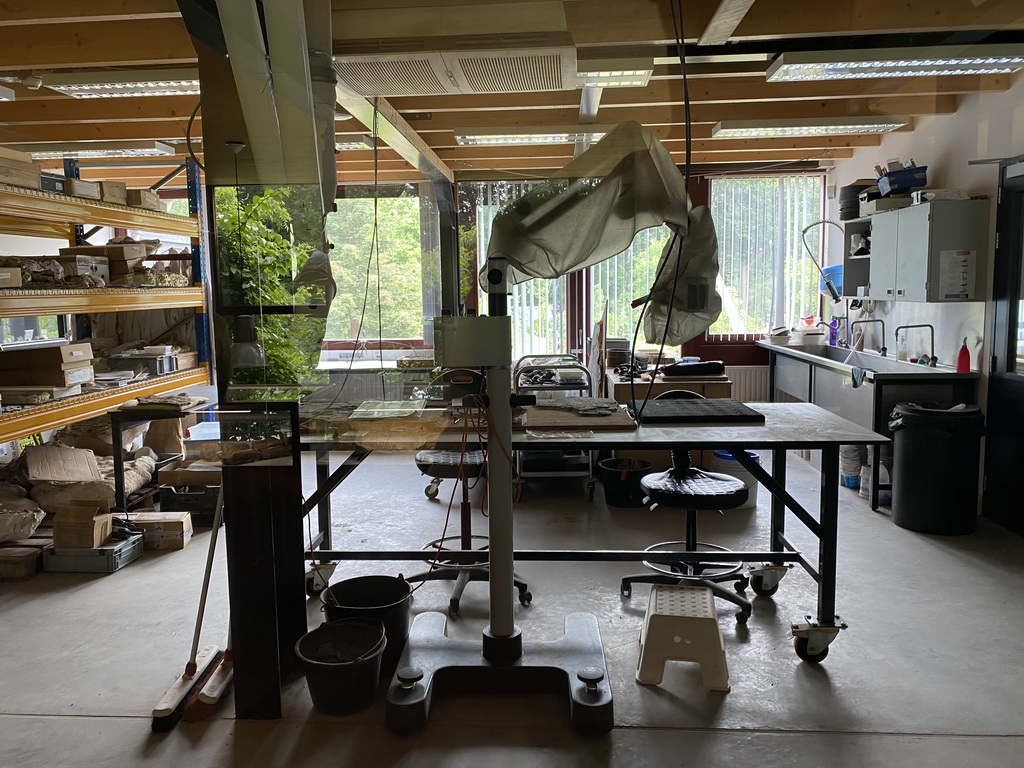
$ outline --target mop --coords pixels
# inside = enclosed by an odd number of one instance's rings
[[[222,520],[223,500],[223,488],[221,488],[216,505],[197,617],[190,656],[183,672],[159,701],[152,714],[152,730],[157,733],[170,731],[181,719],[187,704],[203,687],[218,669],[220,661],[224,655],[217,645],[208,645],[200,649],[199,644],[219,528]],[[230,678],[230,669],[227,678],[218,690],[222,691]]]

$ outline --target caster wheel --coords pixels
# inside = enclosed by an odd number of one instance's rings
[[[750,616],[750,613],[744,612],[742,611],[736,615],[736,620],[738,624],[746,624]]]
[[[798,637],[794,639],[794,648],[797,655],[801,660],[810,663],[818,663],[824,660],[827,656],[829,650],[827,646],[819,653],[813,654],[808,651],[809,642],[807,638]]]
[[[777,583],[773,586],[769,588],[765,588],[763,577],[754,575],[750,577],[750,586],[752,590],[756,595],[764,597],[770,597],[777,593],[781,583]]]
[[[630,583],[622,583],[620,586],[620,596],[627,598],[631,597],[632,588]]]
[[[519,593],[519,601],[522,606],[527,606],[531,604],[532,600],[532,594],[528,591],[524,591]]]
[[[424,490],[425,496],[429,499],[434,499],[438,497],[439,491],[439,482],[431,482]]]
[[[461,613],[459,600],[455,599],[451,599],[449,602],[448,614],[450,618],[455,619],[459,617]]]
[[[318,598],[326,587],[318,587],[312,579],[306,581],[305,590],[308,597],[313,598]]]

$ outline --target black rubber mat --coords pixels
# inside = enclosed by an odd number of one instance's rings
[[[729,423],[762,424],[766,421],[764,415],[742,403],[730,398],[709,398],[707,399],[672,399],[650,400],[645,404],[640,401],[631,401],[629,408],[635,419],[639,406],[644,405],[639,421],[642,424]]]

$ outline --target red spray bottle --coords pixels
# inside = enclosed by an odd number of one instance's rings
[[[958,372],[970,372],[971,368],[970,353],[967,344],[967,338],[965,337],[962,345],[958,353],[955,370]]]

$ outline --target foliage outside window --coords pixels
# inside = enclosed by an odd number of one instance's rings
[[[720,270],[718,288],[723,300],[723,310],[718,320],[708,331],[713,334],[758,334],[777,326],[792,326],[800,317],[818,314],[820,300],[818,291],[819,273],[801,244],[801,231],[808,225],[823,218],[823,177],[816,175],[781,175],[768,177],[726,177],[713,179],[711,183],[711,209],[718,237]],[[807,231],[807,244],[820,262],[821,226]]]

